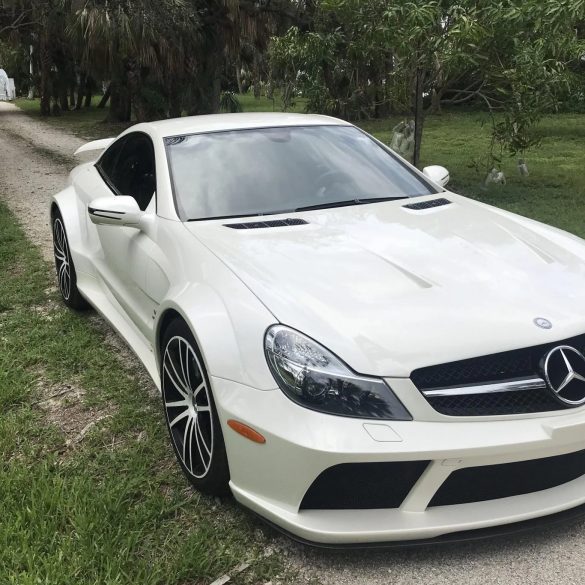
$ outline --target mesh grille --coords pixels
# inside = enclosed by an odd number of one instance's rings
[[[551,391],[544,389],[508,392],[488,394],[471,394],[459,396],[429,397],[427,399],[433,408],[443,414],[453,416],[486,416],[520,414],[562,410],[568,407],[562,404],[552,396]]]
[[[263,221],[239,223],[227,224],[223,224],[227,227],[234,229],[257,229],[303,225],[309,223],[304,220],[299,218],[286,218],[288,219]]]
[[[419,390],[427,390],[448,387],[494,383],[515,378],[532,377],[540,377],[539,363],[549,350],[559,345],[569,345],[584,353],[585,349],[585,334],[576,337],[547,344],[423,368],[414,371],[411,375],[412,380]],[[545,412],[571,408],[556,401],[549,390],[544,389],[511,392],[453,396],[436,396],[426,398],[433,408],[443,414],[455,416],[481,416]]]
[[[585,475],[585,450],[563,455],[518,462],[460,469],[453,472],[435,494],[429,506],[444,506],[491,500],[537,492],[556,487]]]
[[[404,205],[403,207],[413,210],[422,210],[447,205],[451,203],[450,201],[444,198],[440,198],[432,200]]]
[[[303,498],[300,509],[372,509],[395,508],[399,507],[427,466],[430,461],[403,461],[398,462],[364,463],[350,463],[340,464],[327,469],[318,476]]]

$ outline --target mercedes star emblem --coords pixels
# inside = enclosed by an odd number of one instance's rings
[[[585,404],[585,356],[575,348],[564,345],[551,349],[545,357],[542,366],[543,373],[546,383],[560,401],[569,405],[578,405]]]
[[[548,319],[540,317],[536,317],[533,321],[535,325],[543,329],[550,329],[552,328],[552,324]]]

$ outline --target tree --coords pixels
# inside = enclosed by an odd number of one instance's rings
[[[138,120],[144,120],[154,116],[164,115],[167,109],[168,94],[165,90],[165,83],[173,76],[174,82],[171,88],[179,85],[189,67],[189,54],[201,48],[199,41],[201,22],[195,6],[182,0],[86,0],[72,15],[68,31],[79,52],[81,65],[93,78],[110,80],[111,107],[109,116],[111,121],[130,121],[133,107]]]
[[[414,0],[407,2],[376,0],[323,0],[317,4],[312,27],[304,31],[294,27],[281,37],[273,39],[270,50],[273,75],[280,80],[284,95],[288,97],[291,85],[308,97],[308,109],[352,119],[398,113],[414,115],[416,123],[415,165],[419,159],[425,110],[440,111],[442,104],[479,103],[492,114],[493,146],[488,159],[494,160],[496,148],[514,155],[532,146],[531,128],[544,112],[553,110],[558,104],[560,89],[568,85],[571,66],[585,51],[574,30],[585,20],[584,0],[462,0],[456,4],[437,0]]]

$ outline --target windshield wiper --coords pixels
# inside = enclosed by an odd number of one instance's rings
[[[391,196],[389,197],[363,198],[357,198],[349,200],[333,202],[304,206],[294,209],[295,212],[331,208],[365,204],[379,202],[396,200],[407,199],[410,197],[406,196]]]

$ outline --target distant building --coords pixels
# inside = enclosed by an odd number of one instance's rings
[[[8,77],[7,73],[2,69],[0,67],[0,101],[14,100],[15,96],[15,89],[14,80]]]

